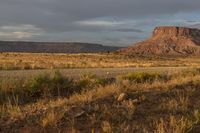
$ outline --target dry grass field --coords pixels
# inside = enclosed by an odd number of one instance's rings
[[[190,58],[175,58],[171,57],[167,58],[155,57],[131,57],[126,55],[114,54],[113,53],[107,54],[53,54],[49,54],[27,53],[0,53],[0,69],[5,70],[16,70],[23,69],[21,70],[32,69],[45,69],[66,68],[110,68],[131,67],[164,67],[169,66],[167,67],[188,66],[199,66],[200,64],[200,59],[196,57]]]
[[[132,57],[123,55],[111,54],[46,54],[14,53],[0,53],[0,66],[2,70],[0,72],[0,132],[5,133],[35,133],[39,132],[44,133],[140,133],[200,133],[200,68],[198,68],[200,61],[198,58],[180,58]]]
[[[35,132],[52,133],[56,132],[69,133],[136,133],[200,133],[199,123],[200,124],[200,68],[192,68],[179,71],[161,72],[134,72],[110,78],[101,78],[91,74],[82,74],[79,80],[74,80],[71,78],[64,76],[58,71],[53,71],[49,74],[42,75],[29,79],[25,79],[5,78],[0,80],[0,132],[37,133]]]

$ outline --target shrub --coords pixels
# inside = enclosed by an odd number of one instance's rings
[[[115,78],[98,78],[100,79],[96,79],[96,84],[98,85],[105,86],[114,82],[115,80]]]
[[[192,69],[187,69],[182,71],[181,74],[181,75],[185,77],[188,76],[192,76],[199,75],[200,73],[200,68],[194,68]]]
[[[0,103],[4,103],[5,102],[9,100],[7,99],[11,99],[11,100],[19,95],[22,95],[23,92],[21,80],[19,80],[12,78],[4,78],[6,79],[1,79],[0,82]]]
[[[62,118],[64,115],[65,111],[63,110],[57,111],[59,110],[51,109],[53,110],[48,110],[41,120],[40,125],[43,127],[52,126],[56,126],[60,119],[62,119]]]
[[[126,75],[120,76],[119,76],[116,78],[120,81],[125,80],[127,80],[138,83],[149,82],[151,82],[155,80],[168,80],[170,78],[167,74],[155,73],[140,72],[136,72],[134,73],[130,73]]]
[[[91,74],[84,74],[82,75],[80,80],[76,81],[75,81],[64,76],[58,71],[54,71],[49,74],[43,74],[35,77],[31,79],[21,80],[13,79],[6,79],[0,80],[0,105],[8,100],[6,99],[10,99],[10,101],[14,101],[14,98],[18,97],[19,101],[20,104],[24,104],[30,102],[34,102],[39,99],[42,98],[49,98],[61,96],[69,96],[75,93],[79,93],[84,89],[91,89],[95,87],[102,86],[106,86],[104,85],[110,84],[115,80],[111,78],[100,78],[98,79],[95,75]]]
[[[90,73],[86,74],[81,75],[80,80],[77,84],[78,87],[76,88],[83,89],[89,89],[100,86],[104,86],[112,83],[115,81],[115,78],[99,78],[95,75]]]
[[[93,88],[95,84],[96,80],[96,75],[89,73],[84,73],[86,74],[82,74],[80,78],[80,80],[77,84],[77,87],[80,88],[89,88],[87,89],[92,88]]]
[[[68,95],[72,93],[74,84],[73,81],[61,75],[60,72],[56,71],[48,75],[41,75],[35,78],[30,81],[29,82],[26,86],[28,90],[28,95],[32,97],[48,97],[57,96]]]

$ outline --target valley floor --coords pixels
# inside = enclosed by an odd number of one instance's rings
[[[200,133],[200,67],[200,59],[196,57],[136,57],[111,53],[103,54],[55,54],[21,53],[0,53],[0,132],[5,133],[34,133],[38,132],[45,133],[52,133],[56,132],[63,133],[155,133]]]
[[[200,132],[199,125],[200,127],[200,71],[199,67],[194,69],[189,69],[169,71],[133,72],[127,74],[115,76],[114,78],[106,77],[101,78],[92,74],[84,74],[80,76],[79,80],[72,80],[62,75],[58,70],[49,74],[37,76],[32,79],[25,80],[5,79],[1,79],[0,85],[0,132],[17,132],[21,133],[26,132],[33,133],[38,132],[49,133],[53,132],[96,133],[128,133],[132,132],[137,133],[186,133],[184,132],[196,133]]]
[[[117,68],[138,67],[195,67],[200,66],[200,59],[197,57],[150,57],[134,56],[118,54],[110,53],[108,54],[104,53],[88,54],[84,53],[80,54],[62,54],[40,53],[0,53],[0,69],[3,70],[25,70],[46,69],[59,69],[80,68]]]

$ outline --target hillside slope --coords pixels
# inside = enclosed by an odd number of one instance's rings
[[[119,49],[119,47],[105,46],[98,44],[83,43],[67,42],[23,42],[5,41],[0,41],[0,52],[29,52],[48,53],[90,53],[101,52],[114,51]]]
[[[181,27],[171,27],[166,26],[164,27],[157,27],[154,29],[152,37],[146,40],[135,44],[127,48],[126,48],[119,50],[120,52],[128,54],[139,55],[160,55],[185,56],[190,56],[188,55],[195,56],[200,55],[200,30],[198,29],[187,28]]]

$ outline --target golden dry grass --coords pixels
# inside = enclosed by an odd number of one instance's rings
[[[113,67],[117,68],[122,67],[145,67],[166,66],[171,66],[169,67],[176,66],[191,66],[195,67],[200,65],[200,59],[195,57],[191,58],[175,58],[147,57],[132,57],[124,55],[114,54],[63,54],[31,53],[0,53],[0,69],[6,70],[21,69],[43,69],[64,68],[97,68],[101,67],[102,68],[108,68]]]
[[[0,79],[0,132],[76,132],[86,132],[99,133],[103,132],[116,133],[126,132],[163,133],[169,133],[200,132],[199,126],[200,120],[200,90],[200,69],[190,69],[181,71],[172,71],[163,73],[159,72],[154,73],[150,72],[138,72],[112,78],[98,78],[91,74],[82,75],[79,80],[73,80],[58,73],[50,76],[40,76],[33,79]],[[200,60],[197,58],[155,58],[129,57],[124,55],[108,54],[41,54],[19,53],[0,53],[0,68],[8,70],[11,69],[32,69],[73,68],[84,68],[107,67],[136,67],[141,66],[145,67],[156,66],[184,66],[195,67],[199,66]]]
[[[37,100],[21,103],[19,99],[14,98],[1,103],[0,111],[1,115],[0,120],[0,128],[2,132],[22,132],[26,131],[33,132],[95,132],[108,132],[119,133],[123,132],[128,133],[132,132],[157,133],[181,133],[199,131],[196,127],[198,127],[200,120],[200,99],[199,101],[200,93],[199,89],[200,87],[200,76],[199,69],[189,70],[181,72],[167,73],[156,73],[164,76],[151,76],[155,73],[137,73],[137,77],[133,74],[126,76],[133,76],[128,79],[117,79],[113,82],[102,85],[98,85],[94,76],[89,75],[85,75],[83,79],[89,83],[80,91],[76,91],[69,95],[62,97],[58,96],[48,97],[44,99],[39,97]],[[24,88],[24,93],[17,92],[20,99],[28,88]],[[54,80],[50,80],[52,88],[52,82],[57,83],[54,76]],[[138,79],[138,77],[143,79],[138,82],[133,78]],[[119,100],[119,96],[124,96]],[[76,81],[74,84],[81,83]],[[15,97],[12,93],[11,98]],[[48,78],[44,82],[49,81]],[[31,97],[23,97],[27,99]],[[6,87],[5,82],[3,86]],[[59,79],[57,74],[57,79]]]

